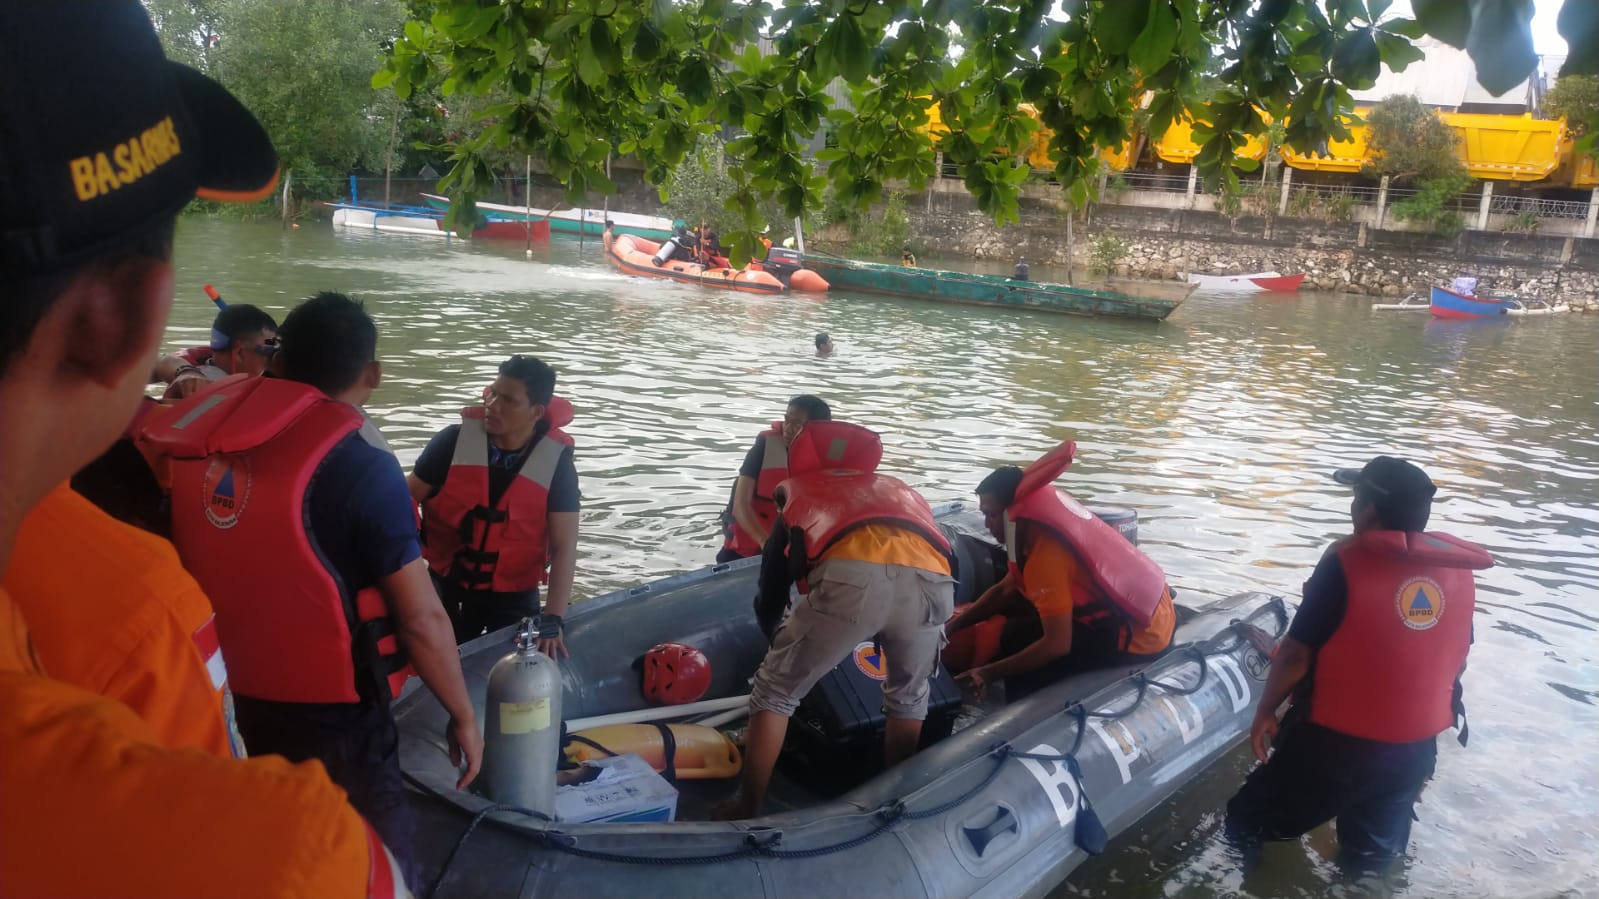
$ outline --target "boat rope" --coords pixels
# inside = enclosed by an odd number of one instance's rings
[[[438,873],[428,888],[426,895],[430,897],[436,895],[438,889],[456,857],[478,826],[489,814],[499,811],[510,811],[546,821],[553,821],[548,815],[532,810],[508,804],[495,804],[487,807],[476,814],[469,823],[442,864]]]
[[[911,811],[903,799],[891,800],[865,814],[875,819],[871,829],[850,839],[825,846],[803,849],[781,849],[782,831],[762,829],[745,832],[741,847],[716,854],[659,856],[589,849],[579,846],[575,836],[553,829],[519,830],[540,846],[588,860],[637,865],[672,866],[710,865],[754,857],[778,859],[808,859],[839,853],[864,845],[890,831],[897,823],[940,816],[974,798],[997,779],[1009,758],[1065,763],[1077,783],[1079,800],[1092,829],[1098,828],[1098,838],[1086,838],[1103,850],[1104,832],[1082,782],[1082,772],[1076,756],[1087,730],[1089,719],[1112,721],[1126,717],[1139,708],[1151,687],[1170,695],[1185,696],[1199,692],[1209,676],[1209,656],[1229,654],[1254,640],[1249,635],[1250,620],[1234,620],[1222,631],[1202,643],[1182,646],[1152,664],[1166,670],[1191,660],[1197,664],[1198,676],[1190,687],[1156,679],[1141,671],[1104,689],[1130,682],[1135,686],[1134,700],[1121,710],[1094,710],[1079,699],[1066,704],[1059,712],[1077,721],[1072,747],[1064,753],[1023,752],[1007,741],[996,744],[971,761],[994,758],[995,764],[982,779],[957,796],[929,808]],[[494,805],[477,812],[443,863],[428,895],[433,897],[463,845],[482,820],[495,811],[510,811],[549,821],[549,817],[514,806]],[[1287,629],[1287,610],[1280,597],[1250,616],[1251,620],[1267,610],[1279,617],[1278,637]],[[928,788],[968,767],[968,763],[930,783]],[[1085,842],[1083,820],[1079,820],[1078,844]],[[419,787],[424,785],[407,774],[406,779]],[[1085,850],[1098,855],[1098,850],[1083,845]]]

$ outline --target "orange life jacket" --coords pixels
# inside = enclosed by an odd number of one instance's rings
[[[1445,534],[1377,530],[1346,539],[1335,547],[1347,579],[1347,602],[1344,617],[1330,639],[1317,651],[1309,720],[1341,733],[1384,742],[1412,742],[1434,736],[1455,723],[1455,686],[1469,650],[1475,593],[1473,570],[1490,568],[1494,560],[1483,548]]]
[[[409,674],[381,593],[372,585],[352,595],[328,568],[305,525],[306,494],[317,469],[333,448],[363,425],[359,411],[308,386],[287,380],[236,375],[214,388],[186,400],[142,436],[144,440],[173,460],[172,537],[185,565],[212,598],[234,691],[239,695],[280,702],[349,703],[368,698],[387,700],[398,694]]]
[[[806,423],[789,448],[790,477],[778,486],[783,522],[804,532],[808,567],[815,565],[829,548],[851,531],[868,524],[888,524],[912,530],[947,557],[953,550],[937,525],[930,507],[920,494],[896,478],[874,473],[883,456],[879,435],[863,427],[843,422],[826,421]]]
[[[777,486],[789,476],[788,461],[788,449],[782,438],[783,422],[774,422],[770,428],[762,432],[763,453],[760,471],[757,477],[751,504],[756,517],[766,529],[770,530],[777,518],[777,507],[774,496]],[[731,499],[727,510],[729,520],[724,546],[742,557],[750,557],[760,553],[763,547],[732,517]]]
[[[1166,592],[1166,581],[1162,568],[1114,529],[1069,495],[1051,484],[1071,463],[1076,444],[1066,441],[1028,467],[1005,514],[1005,532],[1011,572],[1020,591],[1026,595],[1018,525],[1023,522],[1049,530],[1075,555],[1094,584],[1098,595],[1074,598],[1074,618],[1083,622],[1120,613],[1140,627],[1149,624]]]
[[[212,606],[167,541],[114,519],[64,485],[52,492],[23,519],[4,585],[27,618],[40,661],[52,677],[126,704],[149,725],[162,746],[199,748],[220,757],[243,756],[244,749],[232,721],[232,700]]]
[[[561,428],[572,420],[571,405],[557,397],[546,407],[551,426],[535,444],[497,503],[489,504],[489,438],[483,424],[484,410],[480,407],[465,407],[448,475],[438,494],[422,502],[423,555],[433,573],[468,589],[501,592],[531,591],[546,581],[549,549],[547,498],[561,455],[575,443]]]
[[[0,896],[114,896],[145,899],[227,895],[269,897],[315,896],[384,899],[408,895],[391,855],[317,763],[291,764],[279,757],[235,760],[161,746],[148,724],[125,705],[42,675],[28,652],[28,626],[4,589],[0,589],[0,745],[6,748],[0,776]],[[85,856],[85,846],[95,846],[92,859]],[[140,590],[137,580],[122,589]]]

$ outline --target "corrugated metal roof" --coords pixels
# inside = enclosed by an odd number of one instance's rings
[[[1530,81],[1524,81],[1497,98],[1478,82],[1474,65],[1466,52],[1431,38],[1422,38],[1414,43],[1426,54],[1423,59],[1413,63],[1401,72],[1393,72],[1385,66],[1374,87],[1368,90],[1350,92],[1357,103],[1366,104],[1377,102],[1391,95],[1401,94],[1415,96],[1425,105],[1453,109],[1472,104],[1492,104],[1516,107],[1520,109],[1530,108],[1532,101]]]

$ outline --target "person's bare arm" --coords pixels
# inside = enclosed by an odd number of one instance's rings
[[[1024,673],[1035,670],[1050,662],[1069,654],[1072,645],[1073,627],[1071,615],[1058,615],[1041,618],[1042,636],[1017,653],[961,675],[971,680],[979,689],[992,680]]]
[[[1309,672],[1315,653],[1309,646],[1289,636],[1284,636],[1272,659],[1264,692],[1256,710],[1251,729],[1251,743],[1258,760],[1263,763],[1267,761],[1271,744],[1278,730],[1277,710]]]
[[[421,503],[433,493],[434,487],[421,479],[413,473],[406,476],[407,487],[414,502]]]
[[[951,634],[1001,613],[1017,594],[1013,575],[1008,573],[1000,581],[990,587],[972,604],[955,615],[946,625],[946,633]]]
[[[550,554],[550,569],[547,596],[543,608],[548,614],[565,617],[570,599],[574,576],[579,530],[579,512],[555,512],[548,515],[548,527]],[[568,657],[569,653],[564,643],[564,634],[551,637],[540,637],[539,651],[556,659]]]
[[[180,369],[189,364],[187,360],[181,356],[174,354],[168,354],[159,357],[153,369],[150,383],[160,382],[169,383],[174,380]]]
[[[741,474],[736,480],[732,502],[732,514],[738,525],[760,545],[764,545],[769,535],[767,528],[762,525],[753,508],[753,501],[756,484],[755,479]]]
[[[452,763],[466,765],[456,788],[464,788],[477,776],[482,756],[482,736],[478,730],[474,707],[467,691],[450,621],[434,589],[424,561],[419,557],[393,573],[378,580],[378,587],[384,597],[399,640],[418,674],[451,716],[446,732]]]

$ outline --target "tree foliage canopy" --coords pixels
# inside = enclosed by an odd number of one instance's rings
[[[264,123],[278,151],[282,167],[294,173],[295,184],[312,197],[335,197],[343,190],[344,178],[357,168],[381,169],[400,98],[371,91],[370,75],[382,62],[387,45],[401,31],[406,9],[396,0],[149,0],[149,10],[169,56],[208,73],[228,87]]]
[[[1566,118],[1568,127],[1579,140],[1579,149],[1599,158],[1599,143],[1595,139],[1599,134],[1599,76],[1572,75],[1561,78],[1550,91],[1544,103],[1544,110],[1554,116]]]
[[[651,182],[660,185],[702,134],[726,125],[738,135],[726,147],[726,160],[738,186],[727,207],[755,226],[759,197],[776,197],[791,216],[815,205],[829,183],[836,199],[863,207],[882,197],[885,181],[902,181],[916,191],[934,174],[935,147],[925,127],[934,104],[949,131],[936,148],[957,170],[982,210],[1002,223],[1014,219],[1026,168],[1015,161],[1038,127],[1019,105],[1030,104],[1048,129],[1055,173],[1079,204],[1087,197],[1100,150],[1124,143],[1142,94],[1151,92],[1147,127],[1156,134],[1194,108],[1207,75],[1218,85],[1195,132],[1203,147],[1195,162],[1209,183],[1236,184],[1244,135],[1264,130],[1263,112],[1284,123],[1287,143],[1312,150],[1346,134],[1352,89],[1371,87],[1385,62],[1396,70],[1421,57],[1411,40],[1426,32],[1471,52],[1484,85],[1503,92],[1525,78],[1536,62],[1530,39],[1531,0],[1412,0],[1418,20],[1389,16],[1390,0],[839,0],[571,0],[567,2],[481,3],[476,0],[412,0],[413,16],[372,85],[391,86],[403,97],[435,83],[445,96],[507,88],[512,99],[484,109],[484,129],[455,146],[452,168],[442,185],[466,205],[493,177],[482,155],[493,146],[510,146],[537,155],[568,186],[571,199],[613,189],[602,167],[611,150],[639,157]],[[1567,0],[1560,26],[1573,47],[1599,46],[1599,19],[1590,0]],[[826,127],[835,145],[817,155],[827,169],[818,176],[803,155],[807,140]],[[854,108],[841,109],[827,90],[837,79]],[[750,248],[747,233],[735,236],[735,256]],[[1571,66],[1599,64],[1579,52]]]
[[[1366,115],[1367,128],[1366,145],[1372,160],[1366,166],[1368,174],[1389,176],[1394,183],[1416,180],[1425,180],[1464,172],[1464,166],[1456,154],[1459,139],[1454,130],[1444,123],[1437,113],[1412,96],[1396,95],[1379,102]]]

